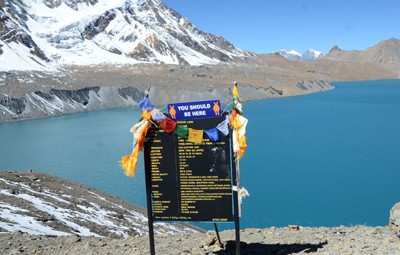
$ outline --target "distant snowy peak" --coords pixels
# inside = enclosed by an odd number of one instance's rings
[[[51,66],[68,65],[119,64],[129,64],[141,62],[175,64],[188,64],[195,65],[225,62],[252,55],[250,53],[239,49],[224,39],[201,31],[175,11],[169,8],[159,0],[18,0],[0,0],[0,46],[0,70],[47,69]]]
[[[302,56],[296,51],[295,50],[287,51],[283,49],[281,50],[280,50],[274,53],[276,54],[283,57],[284,58],[290,60],[296,59],[301,60]]]
[[[316,59],[320,58],[324,56],[324,53],[311,49],[309,49],[303,53],[302,56],[302,60],[307,61],[315,60]]]
[[[315,60],[315,59],[323,57],[324,55],[322,52],[311,49],[309,49],[302,54],[300,54],[296,51],[295,50],[287,51],[283,49],[276,52],[274,53],[286,59],[291,60],[299,60],[308,61]]]

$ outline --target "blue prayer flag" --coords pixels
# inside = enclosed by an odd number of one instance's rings
[[[216,142],[219,141],[219,136],[218,129],[216,128],[215,128],[208,130],[204,130],[204,132],[205,132],[212,142]]]
[[[150,110],[154,108],[150,101],[148,97],[144,97],[144,99],[139,102],[139,106],[141,107],[142,111],[149,110]]]

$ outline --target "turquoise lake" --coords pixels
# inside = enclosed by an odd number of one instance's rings
[[[243,200],[241,228],[256,227],[285,226],[292,224],[307,226],[328,226],[364,224],[374,226],[388,224],[389,211],[394,204],[400,200],[400,79],[379,81],[347,82],[334,83],[335,90],[303,96],[249,102],[244,104],[244,116],[248,118],[247,137],[248,148],[241,162],[241,183],[251,195]],[[139,119],[140,110],[125,108],[83,113],[37,120],[9,123],[0,123],[0,169],[24,171],[31,169],[70,179],[104,191],[142,206],[146,205],[143,156],[139,162],[135,178],[125,177],[117,164],[121,157],[132,151],[132,136],[128,129]],[[220,224],[222,229],[233,228],[233,223]],[[213,228],[213,224],[200,224],[205,228]]]

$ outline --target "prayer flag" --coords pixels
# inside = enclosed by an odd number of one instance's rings
[[[137,166],[139,151],[139,146],[135,147],[130,155],[123,156],[120,162],[120,165],[121,167],[124,171],[125,175],[130,176],[135,176],[136,164]]]
[[[156,122],[158,123],[162,121],[163,121],[163,120],[165,117],[166,116],[157,109],[153,108],[151,112],[152,119]]]
[[[188,140],[190,142],[192,142],[197,144],[201,144],[203,141],[203,130],[198,130],[190,128],[189,127]]]
[[[245,135],[246,133],[246,129],[248,121],[249,120],[241,115],[238,115],[237,118],[240,122],[240,125],[241,123],[239,130],[238,128],[239,136],[240,137],[241,137]]]
[[[236,98],[240,98],[240,94],[239,94],[237,86],[237,82],[235,80],[234,85],[233,92],[233,96]]]
[[[244,136],[243,135],[240,139],[239,144],[239,157],[241,158],[244,154],[247,147],[246,141],[246,137]]]
[[[233,109],[235,110],[240,114],[242,114],[242,104],[236,100],[234,100],[234,104]]]
[[[229,134],[229,115],[226,115],[226,119],[222,122],[219,124],[218,124],[216,128],[222,133],[226,136]]]
[[[134,137],[133,142],[133,143],[134,148],[137,144],[142,132],[145,128],[146,124],[148,127],[148,121],[146,119],[142,119],[142,120],[134,125],[130,130],[131,134],[132,132]]]
[[[204,130],[204,131],[213,143],[214,142],[219,141],[219,136],[218,129],[216,128],[215,128],[208,130]]]
[[[144,110],[146,111],[142,111],[142,118],[147,120],[151,120],[152,119],[151,112],[150,110]]]
[[[144,97],[139,103],[140,108],[141,106],[142,111],[149,110],[153,109],[154,108],[147,95],[146,97]]]
[[[182,125],[177,125],[175,130],[175,134],[181,138],[188,138],[188,134],[189,130],[188,128]]]
[[[238,157],[241,158],[244,154],[245,151],[247,147],[245,134],[248,121],[249,120],[241,115],[237,114],[236,114],[235,118],[231,119],[231,124],[234,130],[233,135],[232,142],[233,140],[233,151],[238,153]]]
[[[164,130],[166,131],[164,132],[171,133],[169,134],[173,133],[176,127],[176,122],[175,122],[167,117],[166,116],[162,122],[161,122],[159,126]]]

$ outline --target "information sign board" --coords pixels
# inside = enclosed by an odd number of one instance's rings
[[[211,221],[216,222],[233,221],[233,208],[231,167],[230,136],[221,135],[219,142],[211,142],[204,134],[204,141],[200,144],[192,143],[173,134],[169,134],[162,130],[154,127],[149,129],[144,146],[145,169],[146,175],[146,184],[150,188],[151,192],[153,220],[158,221]],[[225,119],[225,115],[215,118],[176,121],[178,125],[184,125],[189,128],[207,130],[215,127]]]

